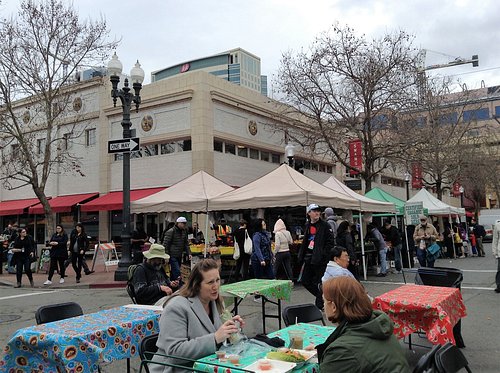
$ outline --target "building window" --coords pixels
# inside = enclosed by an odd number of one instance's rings
[[[226,143],[225,144],[225,153],[230,154],[236,155],[236,146],[234,144]]]
[[[15,144],[11,145],[11,159],[14,160],[19,159],[20,157],[20,148],[19,144]]]
[[[273,153],[271,156],[272,163],[280,164],[280,158],[281,158],[279,154],[277,154]]]
[[[180,141],[178,145],[179,145],[179,151],[191,151],[192,149],[192,143],[191,139],[187,139],[189,140],[184,140]]]
[[[260,154],[261,152],[261,160],[264,161],[269,162],[270,157],[270,153],[268,152],[261,151]]]
[[[318,171],[319,169],[319,165],[316,163],[311,163],[311,169],[314,171]]]
[[[323,164],[319,164],[319,172],[326,172],[326,166]]]
[[[463,119],[465,122],[476,121],[485,120],[489,119],[489,109],[487,108],[480,108],[482,109],[472,110],[468,110],[464,111],[463,115]]]
[[[223,153],[223,142],[215,140],[214,141],[214,151]]]
[[[86,146],[92,146],[96,144],[96,130],[94,127],[93,129],[89,129],[85,131],[86,137]]]
[[[174,143],[170,142],[172,143],[167,143],[161,144],[161,154],[170,154],[175,152],[176,143]]]
[[[67,133],[63,135],[62,142],[62,146],[63,150],[67,150],[70,149],[71,145],[71,141],[70,143],[71,137],[71,133]]]
[[[248,157],[248,148],[247,148],[243,146],[238,146],[238,156],[243,157]]]
[[[46,139],[44,138],[42,139],[37,139],[37,154],[40,155],[44,154],[45,150],[46,143]]]
[[[326,172],[332,174],[333,172],[333,167],[328,165],[326,167]]]
[[[148,145],[142,146],[140,151],[142,152],[144,157],[154,156],[158,155],[158,144],[152,144]]]
[[[253,159],[259,160],[259,150],[251,148],[250,149],[250,158]]]

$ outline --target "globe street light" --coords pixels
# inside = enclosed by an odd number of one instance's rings
[[[410,197],[409,184],[411,176],[408,172],[405,172],[404,177],[404,178],[406,185],[406,200],[408,201]]]
[[[465,187],[461,186],[459,188],[460,196],[461,206],[463,209],[464,205],[464,188]]]
[[[131,123],[130,119],[131,105],[135,103],[135,110],[138,112],[141,101],[140,93],[145,74],[138,61],[132,69],[130,73],[130,78],[132,82],[134,93],[130,92],[129,82],[128,78],[125,78],[123,87],[118,90],[118,85],[123,67],[115,52],[111,60],[108,64],[108,70],[112,87],[111,95],[115,108],[118,97],[122,105],[122,119],[121,123],[123,130],[123,139],[127,139],[131,138]],[[131,243],[130,228],[131,217],[130,219],[130,150],[123,152],[123,201],[122,224],[121,238],[122,242],[122,254],[114,277],[115,281],[126,281],[128,269],[132,261],[130,247]]]
[[[288,159],[288,165],[293,168],[294,166],[294,159],[293,159],[295,152],[295,148],[293,144],[287,144],[285,147],[285,154]]]

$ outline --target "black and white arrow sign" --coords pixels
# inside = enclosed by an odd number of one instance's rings
[[[129,139],[124,139],[114,140],[108,141],[108,154],[115,153],[126,152],[130,152],[139,150],[140,144],[139,138],[131,138]]]

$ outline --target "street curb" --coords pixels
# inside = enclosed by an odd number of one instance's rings
[[[49,289],[47,290],[68,289],[82,288],[93,289],[119,288],[125,288],[127,283],[128,282],[116,282],[112,283],[107,283],[85,284],[86,283],[58,286],[35,286],[35,289]],[[5,281],[0,280],[0,286],[4,286],[13,287],[15,284],[11,282]],[[22,288],[26,288],[30,287],[25,284]]]

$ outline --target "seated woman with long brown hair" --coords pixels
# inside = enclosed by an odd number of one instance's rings
[[[353,278],[344,276],[331,279],[323,283],[323,296],[325,304],[325,313],[328,320],[338,325],[335,330],[322,345],[317,346],[321,372],[332,372],[385,373],[392,372],[403,373],[410,372],[410,368],[399,343],[393,333],[393,324],[389,317],[383,312],[374,310],[363,286]]]

